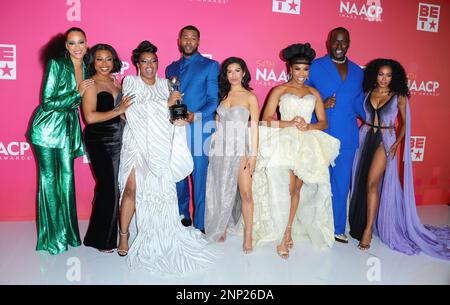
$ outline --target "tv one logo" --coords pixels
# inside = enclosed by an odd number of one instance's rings
[[[339,14],[342,17],[353,19],[359,19],[368,21],[373,22],[382,22],[382,17],[383,9],[381,5],[381,0],[367,0],[365,4],[358,5],[357,3],[350,1],[340,1],[340,5]]]
[[[411,136],[410,138],[411,156],[411,160],[414,162],[422,162],[424,158],[426,140],[426,136]]]
[[[14,141],[9,143],[5,142],[0,142],[0,160],[31,160],[32,156],[28,153],[30,150],[30,144],[27,142],[20,142]]]
[[[301,0],[273,0],[272,11],[278,13],[296,14],[299,15],[300,13],[301,4]]]
[[[434,32],[438,32],[439,20],[440,10],[440,6],[431,4],[423,3],[419,3],[418,13],[417,26],[417,30],[421,31]]]

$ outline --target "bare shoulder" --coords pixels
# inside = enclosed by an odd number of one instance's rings
[[[317,89],[310,86],[307,87],[307,88],[311,94],[316,95],[314,96],[319,96],[320,98],[320,94],[318,90]]]
[[[273,95],[279,96],[286,92],[288,89],[288,88],[285,84],[281,84],[271,89],[270,94]]]
[[[247,98],[250,104],[256,102],[257,104],[257,97],[253,92],[249,91],[248,91],[246,95],[247,95]]]

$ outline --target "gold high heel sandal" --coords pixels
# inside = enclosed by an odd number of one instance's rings
[[[127,250],[123,250],[118,248],[117,251],[118,255],[122,257],[127,256],[128,252],[128,248]],[[119,229],[119,233],[121,237],[123,236],[127,236],[128,238],[129,232],[130,231],[128,231],[124,233],[122,233]]]
[[[289,250],[285,243],[284,238],[282,242],[282,243],[278,245],[277,246],[277,254],[282,258],[286,260],[289,258]],[[283,243],[286,248],[286,250],[282,249]]]
[[[291,228],[292,230],[292,226],[288,226],[286,229],[285,233],[286,237],[285,235],[286,241],[286,246],[290,249],[294,248],[293,247],[294,242],[293,244],[293,242]],[[287,234],[288,230],[290,234]]]
[[[227,235],[227,230],[225,230],[223,234],[218,238],[218,242],[220,243],[224,243],[226,241]]]
[[[361,242],[362,238],[361,239],[358,245],[358,249],[363,250],[361,251],[365,251],[369,249],[370,249],[370,242],[367,244],[365,244]],[[370,235],[371,237],[372,240],[372,234]],[[364,237],[364,234],[363,235]]]

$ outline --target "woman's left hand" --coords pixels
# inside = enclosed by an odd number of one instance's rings
[[[309,128],[309,124],[305,122],[305,124],[303,126],[299,127],[299,130],[302,131],[306,131],[310,130]]]
[[[398,145],[400,143],[395,142],[397,143],[395,143],[390,147],[389,151],[388,156],[390,155],[393,160],[397,151]]]
[[[111,80],[112,80],[115,87],[119,89],[121,89],[121,84],[119,80],[113,75],[110,75]]]
[[[294,123],[297,128],[302,131],[305,131],[307,127],[308,124],[306,122],[304,118],[300,116],[296,116],[294,119]]]

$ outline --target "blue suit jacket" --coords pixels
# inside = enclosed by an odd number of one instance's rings
[[[169,78],[174,75],[178,77],[180,81],[180,89],[183,94],[183,102],[187,107],[190,112],[195,112],[197,117],[200,112],[204,123],[214,119],[214,114],[219,102],[218,86],[219,66],[218,62],[207,58],[198,53],[196,53],[188,58],[183,57],[169,65],[166,69],[166,77]]]
[[[359,147],[357,119],[358,114],[364,121],[365,115],[363,107],[364,96],[362,88],[363,78],[363,70],[357,65],[349,60],[348,63],[348,75],[343,82],[338,71],[330,56],[326,55],[313,61],[311,66],[309,78],[307,84],[317,89],[324,100],[328,97],[336,93],[336,103],[334,108],[326,109],[326,115],[328,123],[328,128],[324,131],[337,138],[341,141],[341,149],[355,149]]]

